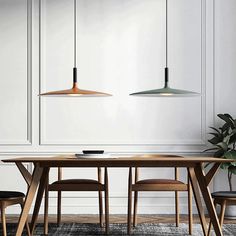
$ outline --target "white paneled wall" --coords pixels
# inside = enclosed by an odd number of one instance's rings
[[[147,145],[159,146],[166,145],[202,145],[205,141],[201,132],[205,133],[204,126],[206,115],[203,109],[206,102],[206,98],[197,97],[185,99],[169,99],[165,100],[145,98],[139,98],[128,96],[129,93],[142,89],[152,88],[163,84],[163,79],[165,55],[164,53],[165,1],[160,0],[115,1],[85,1],[78,1],[78,53],[79,83],[82,88],[111,92],[114,96],[110,98],[94,99],[89,98],[81,99],[57,99],[41,98],[41,145],[102,145],[111,146],[116,145],[123,146],[128,145],[131,152],[135,150],[134,146]],[[41,48],[41,91],[66,88],[71,86],[71,77],[73,61],[73,33],[72,23],[73,1],[42,1]],[[170,14],[170,71],[173,85],[194,90],[201,92],[202,87],[201,83],[205,81],[205,74],[202,75],[203,63],[202,55],[204,53],[202,46],[205,35],[201,34],[201,2],[193,0],[180,1],[185,9],[175,7],[174,1],[170,8],[170,13],[174,10],[174,14]],[[192,8],[193,14],[183,14],[182,10],[187,11]],[[179,35],[180,29],[187,36],[184,41],[183,36]],[[196,107],[191,113],[187,112],[192,106]],[[183,128],[180,124],[184,124],[185,132],[182,132]],[[196,25],[192,29],[191,25]]]
[[[180,88],[199,92],[203,96],[188,98],[142,98],[129,96],[131,92],[161,87],[164,81],[165,53],[165,0],[77,0],[77,21],[78,43],[77,54],[79,86],[82,88],[113,93],[111,98],[38,98],[40,92],[63,89],[71,87],[73,62],[73,0],[0,0],[0,41],[1,45],[0,62],[1,73],[0,86],[0,159],[16,156],[35,155],[40,156],[79,152],[84,149],[103,149],[109,152],[120,154],[168,152],[189,155],[200,155],[207,146],[208,126],[216,124],[215,115],[220,112],[228,112],[236,116],[234,104],[235,99],[234,88],[236,88],[234,63],[236,58],[235,29],[236,2],[232,0],[169,0],[169,51],[170,83],[172,87]],[[125,213],[127,202],[127,168],[109,169],[110,181],[111,213]],[[97,213],[97,197],[95,193],[64,193],[63,198],[63,213]],[[141,193],[140,213],[174,213],[173,193]],[[25,184],[14,166],[0,164],[0,189],[15,189],[25,191]],[[64,177],[96,177],[96,169],[64,169]],[[173,175],[172,169],[142,169],[142,177],[169,177]],[[225,185],[222,172],[214,183],[214,188],[219,189]],[[51,193],[50,203],[51,213],[55,210],[55,194]],[[182,209],[186,208],[186,195],[181,193]],[[56,180],[56,170],[51,170],[50,181]],[[182,179],[187,178],[184,169],[181,174]]]
[[[29,65],[28,48],[29,46],[27,29],[28,25],[27,16],[28,18],[27,1],[23,0],[10,1],[4,0],[1,1],[0,14],[1,19],[0,23],[1,33],[0,42],[2,46],[0,60],[1,68],[0,93],[1,108],[0,125],[0,144],[19,145],[28,144],[30,141],[28,135],[28,120],[29,112],[28,108],[30,88],[30,82],[31,78],[29,72]]]

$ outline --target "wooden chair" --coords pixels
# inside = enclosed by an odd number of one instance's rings
[[[216,206],[218,203],[221,207],[220,216],[219,219],[221,228],[222,226],[224,221],[224,217],[225,211],[227,205],[236,205],[236,191],[220,191],[218,192],[214,192],[212,193],[212,197],[214,200],[214,205]],[[208,234],[209,236],[210,234],[212,222],[210,220]]]
[[[182,182],[178,180],[179,176],[178,168],[175,168],[175,178],[173,179],[150,179],[138,180],[139,176],[139,169],[135,167],[135,182],[133,185],[132,180],[132,168],[130,168],[129,173],[128,199],[128,228],[127,230],[129,235],[131,232],[131,223],[132,201],[132,192],[134,192],[134,202],[133,223],[133,227],[135,227],[137,223],[137,212],[138,196],[138,192],[141,191],[174,191],[175,193],[175,201],[176,223],[176,227],[178,227],[179,223],[179,198],[178,200],[179,195],[178,192],[181,191],[187,191],[188,193],[188,202],[189,224],[189,234],[192,234],[192,191],[190,181],[188,177],[187,184]]]
[[[97,168],[98,178],[98,180],[88,179],[62,179],[62,168],[58,168],[58,180],[54,182],[51,184],[47,184],[45,191],[45,204],[44,227],[44,233],[48,235],[48,199],[49,191],[56,191],[58,192],[57,203],[57,222],[58,226],[60,225],[61,221],[61,202],[62,194],[61,196],[62,191],[97,191],[98,193],[99,205],[99,214],[100,226],[103,227],[103,213],[102,192],[106,193],[105,194],[105,221],[106,233],[108,233],[109,227],[109,209],[108,186],[108,172],[106,167],[105,169],[104,180],[104,184],[102,184],[101,173],[101,168]]]
[[[20,204],[21,208],[23,208],[24,200],[25,196],[24,193],[20,192],[12,191],[0,191],[0,204],[1,214],[2,228],[3,236],[7,236],[6,221],[5,211],[6,207],[17,204]],[[29,226],[27,221],[26,226],[26,227],[28,235],[30,235],[30,231]]]

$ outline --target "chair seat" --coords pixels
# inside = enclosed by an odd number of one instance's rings
[[[103,191],[104,189],[104,185],[96,180],[90,179],[63,179],[65,180],[60,180],[56,181],[49,185],[49,191]]]
[[[187,184],[177,180],[167,179],[146,179],[138,181],[136,183],[132,185],[132,187],[133,191],[187,191],[188,189],[188,188]]]
[[[21,192],[13,191],[0,191],[0,200],[3,200],[15,198],[24,198],[25,196],[25,194]]]
[[[182,182],[177,180],[167,179],[145,179],[143,180],[137,181],[136,184],[182,184],[186,185],[186,184]]]
[[[63,179],[65,180],[60,180],[56,181],[49,185],[58,184],[102,184],[100,183],[96,180],[90,179]]]
[[[213,192],[212,195],[213,198],[235,198],[236,200],[236,191],[219,191],[217,192]]]

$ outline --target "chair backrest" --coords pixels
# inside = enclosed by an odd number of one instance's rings
[[[179,168],[175,167],[174,168],[174,180],[179,180]],[[139,168],[137,167],[135,167],[135,184],[138,180],[139,176]],[[180,157],[182,156],[176,155],[167,155],[165,156],[174,157]],[[189,182],[188,173],[187,175],[187,182]]]
[[[175,167],[174,168],[174,178],[175,180],[179,180],[179,168]],[[135,184],[138,180],[139,182],[139,168],[137,167],[135,167]]]
[[[97,169],[97,178],[99,183],[102,183],[101,173],[101,169],[99,166]],[[62,180],[62,168],[60,167],[58,167],[58,181],[61,180]]]

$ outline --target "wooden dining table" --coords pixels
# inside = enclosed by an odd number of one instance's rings
[[[21,236],[28,217],[29,212],[31,208],[34,197],[37,194],[32,217],[30,227],[31,233],[33,234],[36,224],[38,215],[49,173],[50,168],[61,167],[78,167],[82,168],[89,167],[107,167],[111,168],[118,167],[126,168],[135,167],[182,167],[187,168],[193,191],[194,196],[202,227],[203,233],[206,236],[208,230],[202,200],[204,201],[215,232],[217,236],[223,235],[216,212],[209,188],[209,185],[217,171],[222,163],[235,161],[221,158],[205,157],[188,157],[154,154],[151,155],[115,156],[111,156],[107,158],[78,158],[74,155],[60,155],[52,157],[21,157],[1,160],[6,163],[15,163],[28,185],[28,188],[25,199],[25,203],[20,216],[17,227],[16,236]],[[33,163],[34,167],[32,174],[24,166],[25,163]],[[210,167],[206,174],[204,166],[205,163],[211,163]]]

